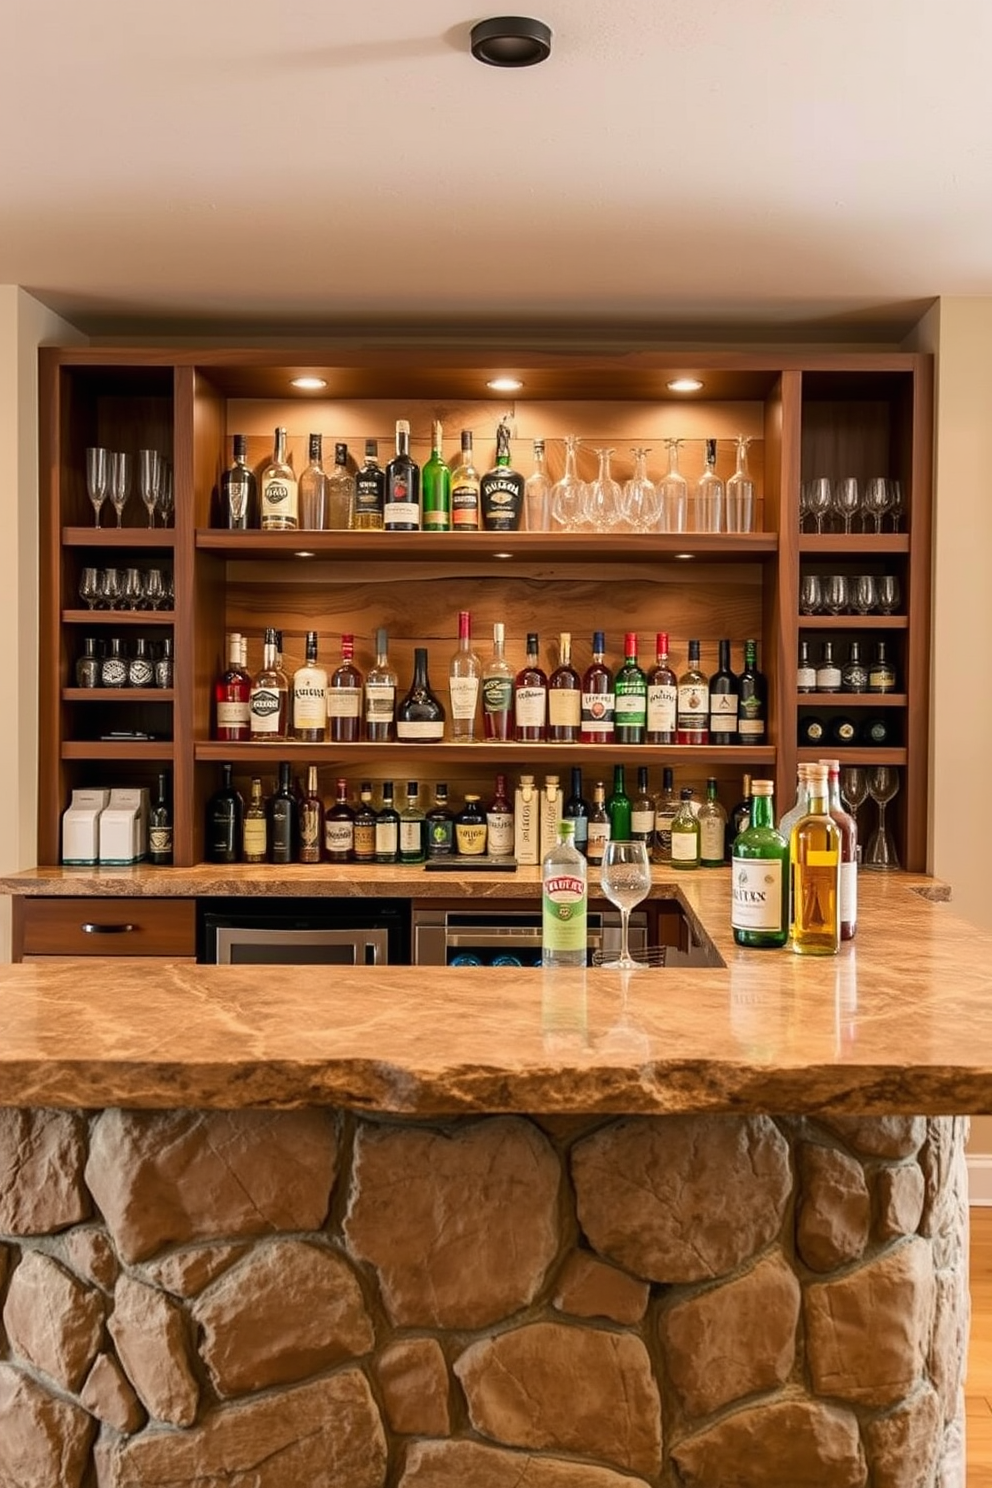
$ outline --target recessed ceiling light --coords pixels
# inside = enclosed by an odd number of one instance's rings
[[[291,380],[291,386],[300,390],[315,391],[324,388],[327,384],[325,379],[314,376],[301,376]]]
[[[681,393],[689,393],[698,391],[702,389],[704,384],[701,380],[691,377],[679,377],[667,382],[667,387],[669,391]]]
[[[493,391],[503,393],[512,393],[521,390],[524,382],[516,378],[509,376],[500,376],[487,381],[486,387]]]
[[[552,34],[550,27],[537,19],[515,16],[493,18],[479,22],[471,30],[470,37],[472,54],[479,61],[498,67],[525,67],[541,62],[550,55]]]

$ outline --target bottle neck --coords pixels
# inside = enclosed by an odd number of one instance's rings
[[[774,824],[773,798],[769,795],[760,795],[752,797],[750,813],[750,823],[753,828],[772,828]]]

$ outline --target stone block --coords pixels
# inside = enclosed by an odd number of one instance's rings
[[[82,1116],[75,1112],[0,1108],[0,1233],[17,1236],[51,1234],[86,1219],[91,1211],[91,1203],[83,1179],[86,1156],[86,1129]]]
[[[202,1333],[199,1350],[219,1397],[225,1398],[301,1380],[371,1350],[375,1336],[356,1277],[344,1259],[327,1247],[288,1238],[258,1245],[190,1305],[190,1314]]]
[[[3,1311],[3,1322],[14,1354],[44,1372],[70,1393],[76,1393],[95,1359],[101,1343],[105,1311],[103,1298],[47,1255],[34,1251],[25,1251],[11,1278]]]
[[[336,1170],[337,1142],[334,1116],[324,1111],[272,1112],[248,1110],[228,1112],[106,1110],[95,1121],[85,1173],[87,1184],[102,1212],[120,1254],[129,1264],[145,1260],[169,1245],[181,1245],[200,1239],[216,1239],[320,1228],[327,1214]]]
[[[114,1310],[109,1322],[109,1328],[126,1374],[148,1412],[156,1420],[183,1427],[190,1426],[196,1417],[199,1390],[191,1368],[182,1313],[178,1305],[163,1293],[127,1276],[121,1276],[115,1289]]]
[[[6,1363],[0,1363],[0,1483],[5,1488],[80,1488],[89,1462],[90,1448],[97,1425],[89,1414],[72,1402],[52,1396],[33,1379]]]
[[[660,1330],[668,1377],[688,1415],[704,1416],[744,1396],[777,1388],[787,1381],[794,1366],[800,1303],[800,1284],[781,1253],[763,1259],[744,1275],[676,1303],[661,1315]]]
[[[438,1340],[431,1338],[398,1339],[382,1351],[376,1361],[376,1371],[388,1423],[393,1433],[440,1438],[450,1436],[449,1379],[445,1358]]]
[[[634,1325],[640,1322],[646,1311],[651,1289],[647,1283],[605,1263],[587,1251],[576,1250],[568,1255],[558,1278],[552,1301],[558,1310],[580,1317],[601,1317],[621,1324]]]
[[[661,1440],[660,1401],[647,1350],[641,1340],[631,1334],[540,1321],[476,1342],[464,1351],[454,1366],[467,1400],[470,1419],[476,1431],[503,1445],[590,1457],[637,1472],[652,1474],[660,1472]]]
[[[180,1298],[187,1299],[197,1295],[232,1265],[248,1252],[249,1245],[245,1243],[213,1245],[209,1244],[187,1247],[145,1264],[140,1269],[141,1278]]]
[[[409,1448],[399,1488],[649,1488],[644,1480],[603,1467],[500,1449],[467,1440],[414,1442]]]
[[[870,1234],[870,1196],[861,1163],[836,1149],[804,1142],[798,1153],[801,1188],[797,1214],[796,1241],[799,1254],[807,1266],[818,1272],[832,1271],[862,1256]]]
[[[580,1223],[593,1249],[636,1274],[661,1283],[694,1282],[727,1275],[779,1237],[791,1188],[788,1144],[769,1117],[674,1116],[654,1120],[628,1119],[617,1121],[589,1136],[572,1150],[572,1166]]]
[[[383,1488],[386,1475],[386,1445],[380,1419],[365,1376],[358,1369],[349,1369],[302,1386],[216,1409],[200,1423],[185,1432],[144,1432],[129,1440],[102,1438],[94,1451],[99,1488],[160,1488],[192,1484],[213,1488]]]
[[[821,1123],[840,1138],[851,1150],[863,1156],[891,1159],[914,1157],[921,1147],[927,1134],[927,1122],[925,1117],[888,1115],[867,1117],[843,1116],[817,1118]]]
[[[967,1358],[970,1315],[970,1299],[967,1274],[963,1266],[955,1271],[941,1271],[936,1274],[935,1307],[929,1354],[929,1371],[940,1401],[944,1422],[950,1423],[958,1412]]]
[[[926,1384],[910,1399],[887,1414],[866,1423],[863,1429],[866,1452],[873,1488],[930,1488],[942,1436],[942,1413],[937,1394]]]
[[[350,1253],[375,1267],[386,1311],[395,1325],[477,1329],[507,1317],[532,1302],[558,1249],[558,1198],[561,1181],[560,1162],[546,1138],[527,1120],[508,1116],[471,1123],[447,1132],[361,1124],[356,1134],[351,1189],[344,1230]]]
[[[810,1284],[805,1290],[804,1305],[809,1369],[816,1393],[867,1406],[892,1406],[913,1392],[921,1378],[930,1338],[934,1291],[931,1248],[926,1241],[915,1238],[891,1248],[843,1278]]]
[[[883,1168],[877,1175],[876,1186],[878,1217],[877,1231],[879,1238],[886,1240],[912,1234],[918,1230],[923,1213],[925,1189],[922,1171],[917,1162]]]
[[[73,1228],[60,1237],[58,1253],[70,1269],[85,1280],[107,1292],[112,1291],[120,1270],[120,1265],[112,1244],[105,1230],[96,1226],[91,1225]]]
[[[680,1442],[671,1452],[680,1474],[682,1488],[865,1488],[867,1471],[855,1416],[846,1410],[807,1400],[790,1400],[754,1406],[727,1417],[707,1429]]]
[[[133,1434],[141,1428],[146,1418],[137,1396],[114,1355],[102,1352],[96,1359],[80,1393],[80,1401],[85,1408],[100,1421],[119,1432]]]

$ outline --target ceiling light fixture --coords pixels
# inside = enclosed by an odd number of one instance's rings
[[[325,379],[314,376],[302,376],[291,379],[291,386],[299,390],[316,391],[326,387],[327,384]]]
[[[524,384],[521,380],[510,376],[498,376],[486,382],[486,387],[495,392],[506,393],[513,393],[521,390]]]
[[[668,390],[678,393],[688,393],[700,391],[704,385],[702,381],[693,377],[679,377],[668,381],[667,386]]]
[[[470,34],[472,55],[479,61],[496,67],[521,67],[533,65],[547,59],[550,54],[552,33],[550,27],[537,19],[515,16],[490,18],[474,25]]]

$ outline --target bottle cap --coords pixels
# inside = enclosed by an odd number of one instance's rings
[[[773,795],[774,789],[774,782],[767,780],[754,780],[751,784],[751,793],[756,796],[760,796],[769,797]]]
[[[528,654],[532,652],[538,652],[539,648],[539,637],[538,633],[527,633],[527,642],[526,647]]]
[[[656,650],[658,655],[667,655],[669,647],[669,638],[668,633],[659,632],[656,638]]]
[[[593,635],[592,649],[594,653],[598,653],[605,652],[605,633],[597,630]]]
[[[385,627],[379,627],[376,632],[376,649],[379,654],[384,654],[388,648],[388,633]]]
[[[680,793],[680,799],[684,801],[686,800],[690,800],[693,794],[693,789],[690,787],[682,787]]]
[[[377,457],[378,451],[378,441],[375,439],[365,439],[365,454],[367,459],[373,459]]]
[[[419,784],[417,780],[407,781],[407,795],[417,795],[419,792]]]
[[[624,638],[624,651],[625,657],[635,656],[638,649],[638,641],[637,634],[632,632],[627,632]]]
[[[561,818],[558,824],[559,839],[564,839],[568,837],[574,837],[575,827],[574,819],[569,818]]]
[[[243,434],[235,434],[233,437],[233,449],[235,457],[244,456],[247,448],[247,437]]]
[[[698,661],[700,657],[700,644],[699,640],[688,640],[688,656],[690,660]]]
[[[346,465],[348,456],[348,447],[346,442],[339,442],[335,444],[335,464],[341,466]]]

